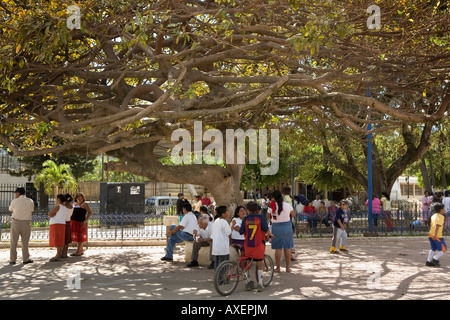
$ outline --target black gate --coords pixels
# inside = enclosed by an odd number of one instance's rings
[[[109,227],[117,224],[138,225],[144,225],[145,201],[145,183],[118,183],[104,182],[100,184],[100,211],[101,217],[100,225]]]

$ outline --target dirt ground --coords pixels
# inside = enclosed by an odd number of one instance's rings
[[[429,248],[427,237],[397,237],[383,238],[349,238],[347,254],[333,255],[329,254],[330,239],[295,239],[296,261],[292,263],[292,273],[285,273],[282,263],[282,272],[275,275],[273,282],[264,292],[246,291],[242,282],[231,297],[222,297],[215,291],[212,280],[214,271],[204,267],[194,268],[187,268],[184,259],[184,249],[181,245],[175,252],[174,262],[164,262],[159,260],[164,254],[164,246],[116,247],[90,247],[82,257],[71,257],[61,262],[48,262],[55,253],[55,249],[31,247],[30,251],[35,263],[23,265],[21,260],[21,250],[18,250],[18,260],[16,265],[9,265],[9,249],[3,248],[0,252],[0,299],[43,300],[96,300],[110,299],[117,300],[196,300],[200,299],[215,300],[237,299],[241,300],[302,300],[306,299],[343,300],[447,300],[450,296],[450,276],[449,271],[450,261],[448,253],[441,258],[441,268],[426,267],[425,262]],[[80,281],[73,280],[73,276],[78,274]]]

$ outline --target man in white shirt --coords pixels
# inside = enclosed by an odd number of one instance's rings
[[[28,246],[31,233],[31,221],[32,213],[34,210],[34,202],[25,196],[25,190],[22,186],[15,190],[15,199],[10,203],[9,209],[12,213],[12,217],[10,233],[11,242],[10,249],[10,264],[15,264],[17,257],[17,245],[19,237],[21,237],[22,247],[22,256],[24,264],[32,263],[34,261],[30,259]]]
[[[213,262],[214,260],[211,254],[211,241],[212,243],[211,235],[213,223],[212,223],[207,215],[203,215],[198,218],[198,226],[194,232],[194,236],[195,240],[193,244],[191,259],[192,261],[186,267],[195,267],[199,265],[197,259],[198,261],[198,255],[200,248],[206,246],[210,246],[210,259],[212,264],[209,266],[213,268]]]
[[[185,241],[193,241],[193,233],[197,226],[197,220],[196,216],[192,212],[192,207],[190,203],[186,203],[183,208],[183,213],[184,217],[178,226],[172,225],[170,228],[169,234],[170,236],[167,243],[165,256],[160,259],[166,261],[173,261],[173,249],[175,244],[184,242]]]

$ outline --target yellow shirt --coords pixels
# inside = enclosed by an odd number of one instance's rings
[[[432,237],[434,236],[435,232],[436,225],[438,225],[440,226],[437,233],[436,237],[438,238],[442,238],[442,233],[445,217],[441,214],[437,213],[433,215],[432,214],[430,221],[430,229],[429,236]]]

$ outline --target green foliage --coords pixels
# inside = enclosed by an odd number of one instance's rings
[[[51,196],[53,187],[64,188],[68,188],[75,189],[77,185],[75,180],[71,172],[70,166],[65,164],[57,165],[54,161],[50,160],[46,160],[43,164],[43,170],[38,174],[34,180],[35,187],[39,189],[41,182],[44,187],[44,191]]]
[[[83,176],[88,172],[93,171],[96,164],[96,157],[88,157],[76,154],[66,155],[48,155],[43,155],[31,157],[19,157],[20,161],[25,165],[25,169],[22,171],[10,171],[9,174],[16,176],[22,176],[27,177],[31,180],[32,177],[40,173],[43,167],[43,163],[48,160],[52,160],[56,165],[60,165],[65,164],[70,166],[72,175],[76,181],[81,181]]]

